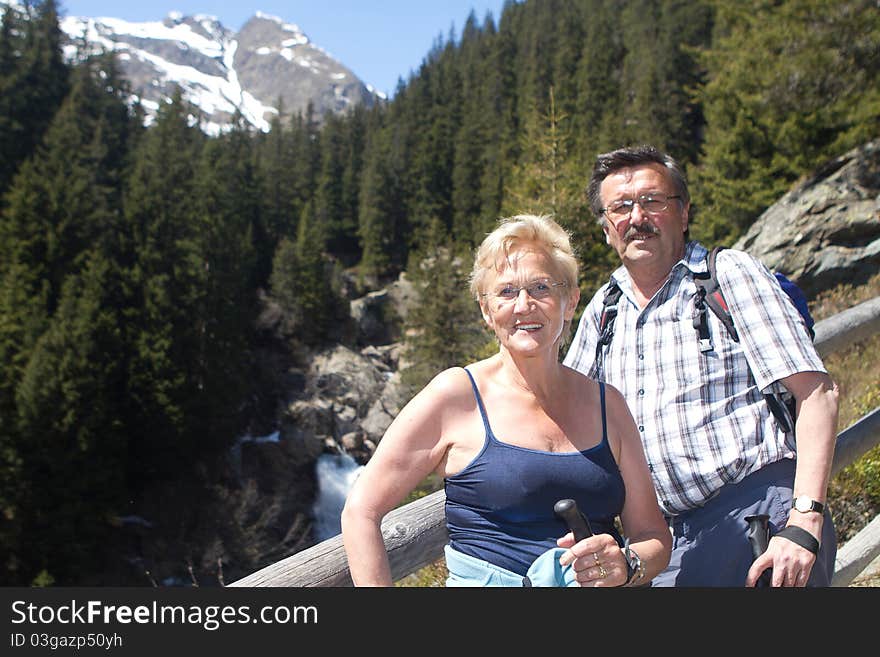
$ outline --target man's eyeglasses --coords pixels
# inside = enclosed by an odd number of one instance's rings
[[[668,208],[670,199],[680,199],[681,195],[668,195],[656,193],[658,194],[644,194],[635,199],[621,199],[613,202],[603,209],[603,213],[614,221],[617,221],[630,216],[636,203],[640,206],[643,211],[652,214],[660,213]]]
[[[484,297],[493,297],[501,303],[505,303],[516,300],[519,296],[522,290],[526,290],[528,296],[535,300],[542,300],[548,298],[552,293],[554,288],[563,287],[568,285],[564,282],[555,282],[549,279],[539,279],[526,284],[528,285],[518,287],[511,284],[507,284],[500,287],[493,291],[481,294]]]

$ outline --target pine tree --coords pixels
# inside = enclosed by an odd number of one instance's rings
[[[424,247],[412,255],[407,270],[417,293],[416,302],[407,314],[405,331],[406,336],[402,360],[401,379],[409,397],[425,385],[434,375],[449,367],[462,366],[486,354],[493,340],[484,327],[477,303],[470,296],[468,288],[469,263],[452,249],[441,223],[435,219],[432,223]]]
[[[298,280],[298,299],[300,311],[302,315],[301,330],[302,338],[307,344],[316,345],[339,339],[338,323],[343,309],[343,305],[334,286],[331,274],[333,269],[324,247],[324,234],[317,224],[316,217],[311,213],[312,207],[307,205],[300,222],[296,245],[296,251],[299,265]]]
[[[344,251],[347,243],[346,234],[343,184],[346,161],[345,136],[343,120],[332,115],[328,115],[321,133],[321,162],[316,184],[314,203],[315,224],[312,228],[320,232],[323,241],[330,253],[337,254]]]
[[[659,20],[659,32],[660,48],[664,54],[657,87],[659,103],[660,128],[664,136],[665,148],[686,166],[696,163],[701,155],[702,140],[706,127],[704,112],[696,91],[705,81],[706,71],[698,56],[698,52],[707,48],[711,42],[714,14],[708,2],[681,1],[661,3],[662,9]]]
[[[321,148],[319,126],[314,114],[314,107],[310,102],[304,115],[299,115],[293,125],[293,135],[295,156],[291,173],[289,178],[297,191],[297,197],[294,208],[298,220],[307,202],[314,199],[316,184],[320,169]]]
[[[0,156],[0,198],[7,188],[20,162],[24,160],[29,150],[22,140],[25,130],[22,122],[24,118],[21,106],[21,100],[16,92],[18,84],[18,66],[20,59],[18,53],[22,47],[20,35],[24,29],[18,13],[11,5],[6,5],[3,11],[2,22],[0,22]]]
[[[452,232],[456,241],[466,244],[474,244],[480,240],[482,207],[481,190],[485,166],[484,154],[488,147],[489,129],[487,122],[487,100],[483,85],[487,46],[478,30],[472,13],[465,26],[460,47],[460,66],[462,70],[462,98],[463,108],[461,122],[456,134],[452,168],[452,203],[453,207]]]
[[[800,176],[811,171],[815,165],[875,136],[880,122],[880,58],[880,19],[874,3],[863,0],[840,2],[817,0],[770,3],[756,1],[739,3],[713,3],[717,13],[716,31],[712,46],[702,57],[708,71],[708,82],[699,90],[708,123],[702,163],[692,176],[700,221],[695,225],[694,235],[710,243],[730,242],[735,239]]]
[[[14,580],[27,585],[40,570],[60,581],[70,581],[77,568],[94,561],[112,504],[102,491],[118,501],[122,496],[117,455],[127,450],[122,427],[122,351],[117,335],[124,300],[120,292],[120,273],[115,261],[120,249],[121,198],[119,188],[126,169],[130,122],[124,99],[125,89],[108,61],[100,71],[96,62],[87,62],[76,69],[71,91],[47,130],[42,144],[21,169],[7,195],[7,205],[0,223],[0,360],[4,374],[0,383],[0,453],[0,499],[10,523],[0,531],[0,546],[16,557],[2,559]],[[49,563],[69,538],[72,525],[77,527],[82,542],[68,550],[69,562]],[[106,487],[89,497],[89,482],[107,483]]]
[[[513,10],[508,2],[496,32],[490,20],[483,29],[488,38],[484,78],[480,85],[484,106],[478,109],[485,120],[484,131],[483,168],[480,184],[480,219],[474,224],[473,233],[480,238],[492,230],[502,213],[501,209],[504,189],[515,161],[518,148],[516,137],[518,127],[516,113],[517,101],[515,93],[516,65],[516,49],[508,18]]]
[[[17,549],[22,563],[16,577],[23,584],[28,584],[41,572],[48,573],[57,584],[74,584],[107,567],[107,559],[115,557],[108,542],[114,516],[121,513],[130,497],[125,475],[129,436],[123,419],[126,359],[118,303],[123,296],[117,274],[105,256],[93,250],[81,273],[66,278],[59,305],[47,331],[40,337],[31,354],[16,393],[21,470],[18,481],[18,521],[23,527]]]
[[[38,268],[39,274],[49,286],[48,311],[52,311],[65,276],[79,267],[78,257],[98,240],[112,240],[121,214],[120,182],[124,174],[131,126],[124,101],[125,85],[117,78],[110,60],[89,61],[77,69],[72,90],[47,133],[44,145],[26,165],[7,197],[7,210],[0,224],[0,250],[6,262],[27,262]]]
[[[576,208],[582,195],[579,189],[580,179],[572,174],[568,166],[571,137],[568,115],[559,112],[555,100],[554,88],[550,87],[547,111],[531,118],[525,127],[521,148],[523,155],[512,173],[509,186],[506,190],[504,205],[505,214],[517,214],[527,212],[538,214],[552,214],[560,221],[570,221],[577,215]]]
[[[280,240],[273,258],[273,265],[269,288],[271,297],[281,308],[285,317],[280,331],[285,335],[291,337],[296,334],[297,322],[300,318],[298,306],[298,286],[299,264],[295,240],[285,237]]]
[[[332,274],[332,264],[324,255],[321,231],[316,227],[311,202],[305,208],[299,223],[299,233],[295,242],[286,238],[282,240],[275,255],[271,283],[272,296],[280,305],[286,316],[284,331],[297,342],[312,347],[319,346],[340,339],[345,332],[344,315],[347,308],[340,296]]]
[[[569,117],[556,109],[554,88],[550,88],[548,110],[526,125],[522,146],[523,156],[509,178],[509,187],[505,190],[504,215],[525,213],[548,214],[570,232],[573,245],[581,260],[580,283],[583,293],[587,295],[606,278],[612,267],[612,255],[606,247],[602,232],[592,219],[584,189],[583,171],[578,165],[578,161],[571,153],[572,136]]]
[[[436,50],[431,64],[422,67],[422,73],[408,96],[409,102],[390,108],[388,126],[398,137],[405,150],[393,150],[394,170],[400,172],[406,196],[402,200],[406,207],[405,217],[413,235],[420,235],[432,217],[438,217],[447,227],[453,223],[452,202],[453,184],[452,175],[456,134],[461,123],[462,79],[454,42],[450,40]]]
[[[33,290],[39,290],[37,277],[28,265],[14,263],[4,268],[0,281],[0,371],[4,372],[0,380],[0,512],[5,520],[0,525],[0,570],[4,575],[4,582],[28,584],[29,563],[26,554],[21,549],[25,533],[25,524],[29,511],[25,493],[30,486],[25,476],[26,469],[30,464],[24,464],[21,448],[27,437],[22,435],[17,420],[18,411],[15,396],[17,386],[27,365],[27,360],[38,337],[43,334],[47,320],[44,312],[40,313],[44,305],[39,298],[34,299]]]
[[[548,1],[522,4],[516,33],[517,41],[517,90],[519,115],[524,118],[540,113],[540,108],[547,107],[549,88],[554,85],[553,72],[553,65],[556,49],[555,21],[561,0],[546,0]]]
[[[7,292],[0,301],[0,317],[4,318],[0,332],[0,362],[4,368],[2,406],[9,408],[11,391],[20,378],[22,365],[29,357],[29,351],[46,328],[46,323],[54,312],[66,277],[80,272],[91,250],[99,247],[110,253],[115,247],[121,210],[119,187],[125,168],[129,124],[125,105],[117,95],[112,70],[99,74],[96,68],[87,65],[78,69],[72,91],[48,132],[43,146],[24,166],[6,197],[7,206],[0,220],[0,277]]]
[[[367,110],[358,104],[348,116],[344,158],[344,170],[342,176],[342,190],[340,232],[341,236],[334,245],[331,251],[346,266],[354,265],[360,260],[361,254],[357,238],[360,182],[363,171],[367,124]]]
[[[133,310],[126,321],[131,333],[127,338],[132,350],[129,378],[129,406],[127,415],[132,422],[132,462],[140,481],[169,475],[194,462],[200,436],[199,417],[188,414],[187,403],[198,398],[198,359],[202,342],[201,326],[192,320],[204,298],[208,269],[198,233],[201,224],[195,191],[196,165],[205,138],[198,128],[190,125],[191,110],[178,90],[170,103],[161,107],[154,125],[141,141],[136,156],[137,163],[129,180],[125,199],[127,230],[131,236]]]
[[[602,0],[591,0],[585,3],[586,30],[576,76],[578,87],[575,109],[572,113],[573,131],[575,137],[574,152],[580,154],[577,160],[585,172],[590,170],[593,160],[598,153],[621,146],[621,137],[617,131],[609,128],[616,122],[615,117],[621,112],[619,88],[620,84],[621,64],[625,55],[619,5]]]
[[[552,62],[552,85],[554,90],[555,100],[559,112],[571,116],[577,110],[578,90],[578,73],[586,32],[585,20],[582,14],[583,9],[581,3],[565,0],[558,5],[554,14],[555,23],[553,29],[555,37],[555,49]]]
[[[254,140],[242,117],[238,118],[231,130],[205,144],[198,161],[194,191],[197,226],[193,229],[194,251],[202,261],[201,288],[193,299],[187,330],[194,329],[199,351],[187,355],[194,359],[190,375],[196,384],[186,405],[187,412],[213,439],[200,442],[200,455],[206,455],[227,444],[243,430],[244,420],[240,412],[243,400],[247,398],[251,348],[254,342],[253,319],[257,313],[256,289],[267,285],[270,274],[273,245],[269,242],[263,222],[260,195],[261,185],[254,164]]]
[[[19,165],[36,149],[69,89],[69,71],[63,60],[61,31],[58,22],[57,3],[53,0],[45,0],[37,5],[26,4],[24,14],[20,14],[10,4],[5,7],[0,35],[0,197],[8,187]]]
[[[407,237],[407,228],[401,172],[396,167],[394,144],[397,133],[394,125],[386,125],[380,115],[375,115],[365,148],[364,165],[359,196],[359,217],[358,234],[362,255],[359,267],[361,275],[376,282],[379,276],[403,266],[406,257]]]
[[[296,234],[296,224],[305,199],[310,195],[303,181],[298,179],[295,173],[299,156],[297,149],[299,141],[296,131],[301,130],[300,121],[291,121],[284,113],[283,104],[279,99],[279,114],[272,119],[269,133],[259,133],[255,139],[257,176],[260,182],[263,213],[267,234],[267,241],[271,246],[272,255],[283,236],[292,237]]]

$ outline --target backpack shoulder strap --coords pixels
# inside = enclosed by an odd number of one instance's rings
[[[612,277],[609,281],[603,297],[603,303],[599,323],[599,336],[597,342],[593,368],[590,375],[600,379],[604,356],[604,348],[610,344],[614,333],[614,325],[617,315],[619,301],[622,295],[622,289]]]
[[[602,346],[606,346],[610,343],[613,336],[615,322],[618,310],[618,303],[622,294],[622,290],[615,280],[611,278],[604,294],[602,312],[600,317],[599,330],[600,335],[597,343]]]
[[[695,276],[695,280],[698,290],[698,298],[696,303],[698,312],[693,324],[700,334],[701,351],[706,351],[712,348],[708,333],[708,323],[706,319],[706,305],[712,310],[725,327],[733,340],[740,341],[732,320],[732,315],[725,300],[716,276],[716,259],[718,252],[726,247],[714,247],[707,255],[707,273]],[[793,409],[789,409],[781,396],[775,393],[765,393],[764,397],[770,409],[783,431],[787,433],[794,431],[792,419],[795,415]],[[708,341],[709,349],[704,348],[704,335]]]
[[[695,275],[694,280],[697,287],[698,297],[696,302],[698,313],[694,320],[694,326],[699,332],[702,352],[712,350],[711,338],[708,331],[708,324],[705,314],[705,308],[708,307],[715,314],[725,327],[732,339],[738,342],[739,338],[733,323],[731,314],[717,279],[716,266],[717,253],[726,247],[714,247],[708,254],[706,259],[707,267],[707,273]]]

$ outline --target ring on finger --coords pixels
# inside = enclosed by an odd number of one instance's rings
[[[607,577],[607,572],[604,566],[600,562],[599,567],[599,579],[603,579]]]
[[[595,551],[593,554],[596,566],[601,566],[601,564],[597,553]]]

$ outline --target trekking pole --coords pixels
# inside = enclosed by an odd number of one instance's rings
[[[751,545],[753,557],[755,559],[765,552],[769,543],[769,515],[765,514],[746,516],[745,520],[748,524],[748,539]],[[755,583],[757,588],[771,587],[772,568],[766,568]]]
[[[593,535],[588,519],[580,512],[574,499],[561,499],[554,506],[554,513],[566,522],[573,534],[576,542]]]

